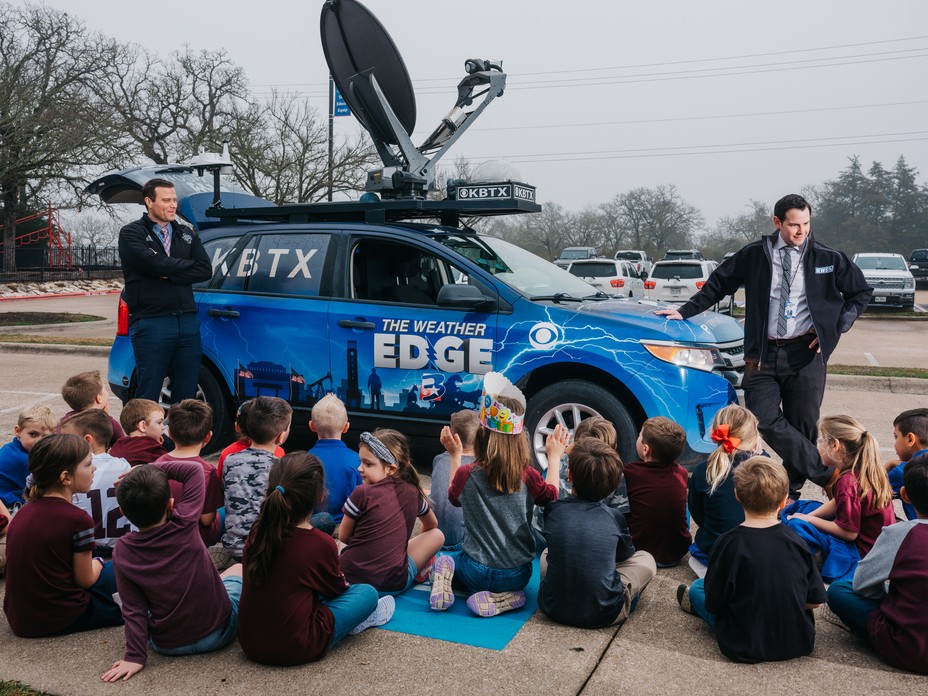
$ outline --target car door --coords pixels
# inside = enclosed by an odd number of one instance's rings
[[[626,288],[626,296],[631,297],[642,297],[644,293],[643,281],[633,262],[623,262]]]
[[[444,285],[477,284],[495,307],[499,302],[492,288],[472,278],[464,264],[450,261],[440,247],[428,245],[425,240],[399,240],[387,236],[361,233],[352,236],[347,247],[347,270],[342,297],[331,301],[330,310],[333,379],[337,393],[347,405],[352,423],[364,427],[400,425],[406,433],[423,432],[437,421],[446,421],[452,412],[477,406],[484,374],[492,369],[497,326],[496,310],[478,311],[438,306],[438,294]]]
[[[330,280],[326,279],[327,258],[333,245],[330,232],[309,230],[295,231],[269,230],[240,239],[234,239],[207,246],[217,272],[211,285],[200,293],[199,307],[204,355],[221,373],[236,402],[263,395],[284,398],[296,409],[310,409],[317,399],[332,389],[327,322]]]

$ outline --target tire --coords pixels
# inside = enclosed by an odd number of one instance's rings
[[[528,401],[526,413],[526,427],[537,463],[542,468],[546,467],[545,442],[547,436],[558,422],[566,426],[573,432],[581,420],[592,416],[601,416],[610,421],[616,429],[618,450],[623,462],[637,460],[636,445],[638,430],[626,407],[611,392],[591,382],[580,380],[565,380],[543,388]]]
[[[213,417],[212,430],[213,436],[203,449],[201,454],[206,455],[219,451],[232,441],[234,433],[233,415],[230,409],[230,403],[225,390],[208,368],[200,365],[196,398],[205,402],[211,406]],[[167,410],[171,403],[170,381],[168,377],[162,389],[160,404]]]

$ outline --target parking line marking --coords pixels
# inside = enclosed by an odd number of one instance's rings
[[[865,352],[864,355],[871,367],[872,366],[878,367],[880,365],[876,359],[871,353]]]

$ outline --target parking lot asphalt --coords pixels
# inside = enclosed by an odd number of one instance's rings
[[[928,693],[928,677],[899,672],[882,664],[862,642],[831,623],[818,618],[816,648],[811,656],[783,663],[738,665],[721,656],[711,633],[700,620],[679,610],[675,597],[677,584],[695,579],[688,566],[661,570],[643,593],[636,612],[621,629],[582,630],[556,625],[537,612],[502,652],[374,629],[346,640],[320,663],[292,668],[268,668],[248,662],[236,643],[217,653],[189,658],[151,657],[147,668],[127,683],[105,684],[98,677],[123,653],[122,629],[108,629],[70,636],[33,640],[14,638],[5,620],[0,620],[0,678],[19,681],[51,694],[175,693],[202,694],[323,694],[362,693],[385,694],[436,693],[507,694],[725,694],[840,693],[845,694]],[[33,352],[1,354],[6,379],[0,391],[0,443],[10,439],[11,420],[24,404],[42,400],[60,414],[66,410],[57,392],[67,375],[86,369],[105,369],[105,356],[70,352],[50,358]],[[902,410],[928,405],[928,395],[878,381],[846,382],[830,378],[822,412],[855,414],[878,437],[884,456],[891,456],[892,418]],[[814,487],[807,486],[805,494],[815,496]]]

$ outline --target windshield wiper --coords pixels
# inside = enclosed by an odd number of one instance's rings
[[[607,294],[602,291],[597,291],[595,294],[583,297],[582,300],[601,300],[612,299],[612,296]]]
[[[557,304],[568,301],[573,302],[581,302],[584,300],[575,297],[566,293],[556,293],[552,295],[542,296],[534,296],[530,297],[530,300],[535,301],[551,301]]]

